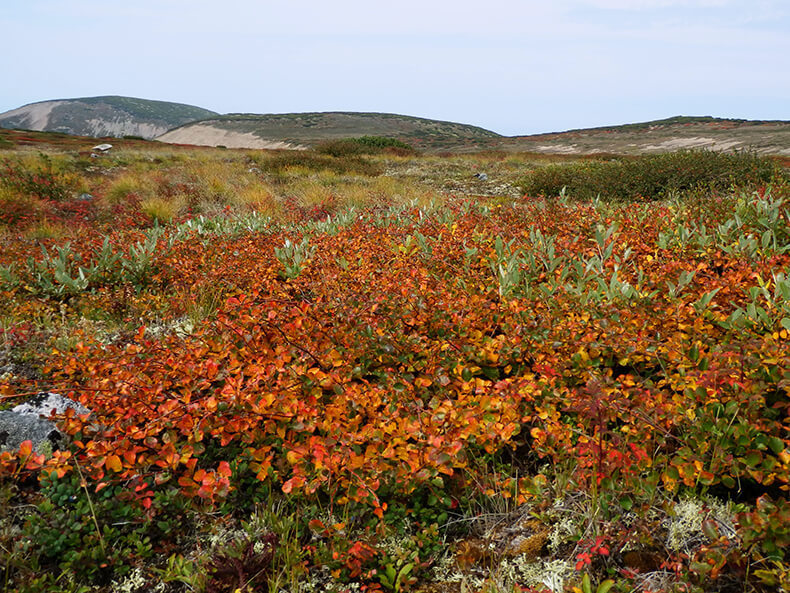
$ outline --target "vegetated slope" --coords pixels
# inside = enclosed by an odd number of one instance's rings
[[[0,114],[0,127],[58,132],[95,137],[132,135],[150,139],[160,135],[172,128],[195,120],[215,116],[215,112],[198,107],[178,103],[117,96],[101,96],[96,97],[47,101],[34,103]]]
[[[667,119],[615,126],[573,130],[563,132],[503,138],[488,147],[510,151],[529,151],[565,154],[583,154],[607,152],[626,154],[636,154],[666,152],[687,148],[703,148],[722,151],[751,150],[765,154],[790,155],[790,121],[754,121],[739,119],[724,119],[707,116],[699,117],[676,116]]]
[[[246,114],[231,114],[194,123],[186,124],[159,137],[161,141],[176,143],[223,145],[230,147],[268,147],[259,144],[276,142],[298,147],[311,146],[327,140],[369,135],[396,138],[422,150],[447,150],[469,145],[477,146],[502,137],[497,133],[470,125],[394,114],[350,112],[316,112],[311,113],[269,114],[264,115]]]

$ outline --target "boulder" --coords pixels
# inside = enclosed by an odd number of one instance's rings
[[[58,394],[44,392],[11,409],[0,412],[0,451],[16,451],[25,440],[32,440],[34,452],[46,454],[58,448],[64,437],[50,418],[53,414],[63,414],[69,409],[73,409],[76,414],[86,414],[91,412],[79,403]]]

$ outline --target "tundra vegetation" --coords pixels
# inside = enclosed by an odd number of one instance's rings
[[[422,156],[384,142],[336,143],[311,153],[178,148],[128,139],[99,159],[76,153],[76,139],[44,134],[5,134],[0,160],[0,405],[8,408],[45,389],[81,401],[93,414],[56,418],[69,443],[45,455],[26,444],[0,455],[0,587],[4,591],[134,592],[337,591],[509,592],[784,591],[790,590],[790,460],[788,422],[790,379],[790,212],[787,174],[779,162],[753,155],[688,152],[649,158],[580,158],[497,154]]]

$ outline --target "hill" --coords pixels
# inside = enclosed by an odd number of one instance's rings
[[[477,145],[502,138],[499,134],[471,125],[385,113],[337,112],[270,114],[263,115],[247,114],[231,114],[186,124],[168,132],[157,139],[166,142],[205,145],[224,145],[230,147],[307,147],[328,140],[367,135],[397,138],[419,149],[430,150],[454,149],[459,146]]]
[[[605,152],[625,154],[636,154],[664,152],[687,148],[703,148],[728,151],[749,149],[760,153],[790,156],[790,121],[758,121],[709,117],[675,116],[662,120],[534,135],[509,137],[489,144],[488,148],[510,151],[527,151],[562,154],[592,154]]]
[[[484,150],[515,152],[523,151],[554,154],[586,154],[605,153],[636,154],[665,152],[686,148],[705,148],[724,151],[748,149],[767,154],[790,156],[790,121],[755,121],[709,117],[677,116],[661,120],[543,134],[508,137],[475,126],[400,115],[375,113],[329,112],[256,115],[250,114],[233,114],[185,124],[159,137],[164,142],[244,148],[299,148],[313,146],[323,141],[354,136],[372,135],[396,138],[427,152],[472,152]]]
[[[0,128],[20,129],[63,133],[93,137],[114,136],[135,136],[175,144],[267,149],[292,149],[309,148],[326,141],[358,136],[378,136],[397,139],[427,153],[493,151],[575,155],[580,154],[648,154],[695,148],[723,151],[751,150],[763,154],[790,157],[790,121],[772,121],[717,118],[710,116],[676,116],[660,120],[510,137],[473,125],[396,114],[367,112],[320,112],[269,114],[234,113],[225,115],[190,105],[117,96],[98,97],[37,102],[0,114]]]
[[[195,120],[216,116],[215,112],[198,107],[177,103],[116,96],[94,97],[47,101],[34,103],[0,114],[0,127],[6,128],[56,132],[95,137],[134,135],[149,139],[160,135],[172,128]]]

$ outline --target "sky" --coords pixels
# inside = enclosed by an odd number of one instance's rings
[[[790,0],[505,0],[467,1],[397,0],[389,3],[363,0],[3,0],[0,15],[3,49],[0,65],[0,113],[36,101],[104,95],[119,95],[186,103],[225,113],[282,113],[316,111],[389,112],[472,124],[509,136],[652,120],[677,115],[707,115],[753,119],[790,119]]]

